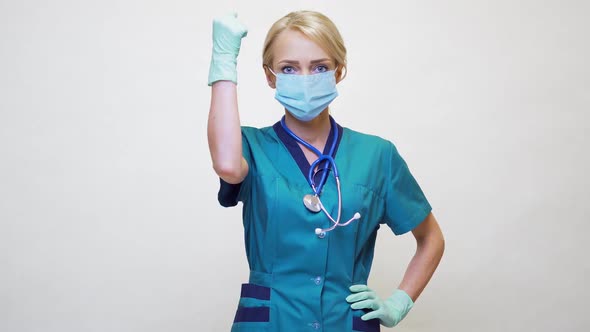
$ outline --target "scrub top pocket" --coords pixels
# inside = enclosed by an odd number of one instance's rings
[[[270,288],[254,284],[248,283],[241,286],[241,294],[239,303],[231,330],[233,332],[245,332],[266,331],[270,331],[270,313],[271,309],[270,296]]]
[[[357,315],[355,310],[352,318],[353,320],[352,324],[353,332],[380,332],[380,321],[377,319],[372,319],[367,321],[363,321],[359,315]],[[369,311],[357,311],[362,315]]]

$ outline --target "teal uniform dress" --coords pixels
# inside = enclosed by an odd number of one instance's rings
[[[243,222],[246,252],[250,269],[249,282],[242,285],[240,298],[231,331],[253,332],[270,331],[321,331],[332,332],[355,331],[380,331],[379,320],[362,321],[363,310],[352,310],[345,299],[350,293],[349,286],[356,284],[367,284],[373,258],[377,232],[381,224],[387,224],[397,236],[410,231],[422,222],[432,209],[423,192],[393,143],[379,137],[360,133],[338,125],[339,131],[335,160],[340,175],[342,199],[342,222],[349,220],[357,211],[362,217],[348,225],[320,235],[315,235],[315,228],[330,228],[331,222],[323,212],[313,213],[303,205],[303,196],[313,192],[307,179],[310,166],[298,145],[277,122],[274,126],[262,128],[242,127],[243,155],[249,166],[249,172],[243,182],[235,186],[222,181],[218,196],[221,206],[235,206],[239,202],[243,202]],[[322,203],[335,219],[338,207],[337,186],[332,174],[326,180],[321,197]],[[333,142],[332,131],[323,151],[327,154]],[[317,183],[322,176],[316,176]]]

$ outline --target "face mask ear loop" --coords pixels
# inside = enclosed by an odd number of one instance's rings
[[[266,68],[276,77],[277,77],[277,74],[267,65],[265,65]]]

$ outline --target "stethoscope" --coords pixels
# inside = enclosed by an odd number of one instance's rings
[[[294,139],[315,153],[319,157],[310,166],[307,180],[311,187],[314,194],[306,194],[303,198],[303,205],[310,211],[315,213],[322,211],[332,221],[333,225],[327,229],[315,228],[315,234],[323,238],[326,233],[331,231],[340,226],[346,226],[355,220],[360,219],[361,216],[357,211],[353,217],[344,223],[340,223],[342,206],[341,189],[338,171],[336,164],[332,156],[333,156],[338,140],[339,131],[334,119],[330,117],[331,125],[333,129],[333,139],[328,156],[324,154],[291,131],[285,124],[285,116],[283,116],[280,122],[284,130]],[[338,213],[336,221],[325,208],[321,201],[320,196],[330,167],[333,171],[336,182],[338,195]],[[324,171],[320,182],[316,187],[315,176],[319,171]],[[323,169],[317,166],[327,160],[327,164]],[[315,170],[316,166],[319,169]]]

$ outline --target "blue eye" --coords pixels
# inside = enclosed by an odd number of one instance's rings
[[[294,74],[296,72],[294,68],[291,66],[285,66],[281,68],[282,73],[287,74]]]
[[[314,73],[322,73],[328,71],[328,67],[325,65],[318,65],[318,66],[314,68]]]

